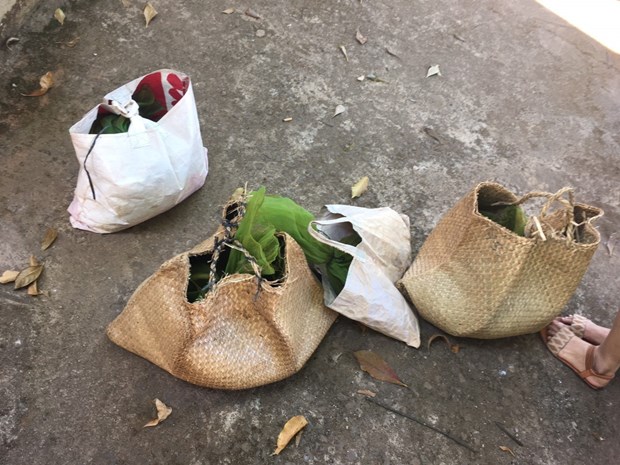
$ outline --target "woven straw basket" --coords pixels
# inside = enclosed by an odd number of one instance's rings
[[[277,284],[258,280],[254,275],[244,274],[231,275],[223,278],[203,300],[189,303],[186,294],[190,270],[190,257],[213,252],[216,235],[187,252],[180,254],[163,264],[160,269],[139,286],[123,311],[108,327],[107,335],[116,344],[152,362],[175,376],[191,383],[206,387],[225,389],[244,389],[279,381],[297,372],[311,356],[338,315],[324,306],[322,288],[308,267],[303,251],[289,235],[283,235],[285,252],[285,278]]]
[[[600,235],[590,222],[603,214],[602,209],[572,202],[572,190],[566,188],[555,194],[533,192],[520,199],[499,184],[486,182],[479,184],[445,214],[424,243],[418,255],[399,283],[399,287],[406,292],[423,318],[452,335],[488,339],[531,333],[540,330],[561,312],[578,285],[600,241]],[[499,204],[519,204],[533,197],[546,197],[547,201],[532,225],[527,227],[532,233],[530,237],[521,237],[480,214],[478,207]],[[568,229],[571,240],[558,232]],[[559,204],[560,208],[548,213],[552,207]],[[569,200],[562,198],[568,192]]]

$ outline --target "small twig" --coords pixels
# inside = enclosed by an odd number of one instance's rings
[[[499,422],[495,420],[495,425],[511,439],[520,446],[524,446],[525,445],[521,441]]]
[[[467,444],[458,438],[454,437],[447,433],[434,427],[411,415],[399,411],[376,400],[372,398],[367,397],[366,400],[383,408],[391,412],[404,417],[411,420],[436,432],[455,442],[461,446],[469,450],[474,453],[477,453],[477,451]]]
[[[539,220],[535,215],[533,218],[535,225],[537,229],[537,232],[543,241],[546,241],[547,239],[543,231],[541,224]]]

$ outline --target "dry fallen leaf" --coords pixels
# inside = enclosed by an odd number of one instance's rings
[[[31,267],[35,267],[40,265],[40,263],[34,255],[31,255],[29,259],[29,264]]]
[[[62,9],[58,8],[57,8],[54,13],[54,18],[62,25],[64,24],[65,16],[66,18],[65,14]]]
[[[356,32],[356,40],[362,45],[364,45],[367,41],[368,40],[367,37],[363,36],[359,30],[359,28]]]
[[[158,13],[150,2],[147,2],[144,8],[144,9],[143,13],[146,21],[146,25],[148,28],[149,23],[153,20]]]
[[[387,47],[385,47],[385,50],[388,54],[397,58],[400,58],[400,56]]]
[[[432,128],[428,127],[424,127],[423,129],[426,134],[437,142],[439,143],[441,142],[438,135],[437,134]]]
[[[3,273],[0,277],[0,283],[3,284],[14,282],[19,274],[19,271],[9,270],[8,270],[3,272]]]
[[[361,197],[360,196],[367,191],[369,183],[369,179],[368,176],[364,176],[356,183],[352,186],[351,198]]]
[[[514,453],[509,447],[505,446],[499,446],[499,449],[505,452],[511,453],[510,454],[514,457],[516,457]]]
[[[19,273],[15,280],[15,290],[29,285],[38,279],[41,274],[43,270],[43,265],[37,265],[35,266],[30,266]]]
[[[228,15],[234,13],[236,11],[235,8],[228,8],[224,10],[223,9],[222,13]]]
[[[250,8],[248,8],[247,10],[246,8],[245,15],[246,15],[254,19],[261,19],[261,16]]]
[[[332,117],[332,118],[337,116],[341,114],[346,111],[346,107],[343,105],[337,105],[335,109],[335,111]]]
[[[458,344],[453,344],[449,341],[448,337],[442,334],[435,334],[430,337],[427,345],[427,349],[430,350],[430,347],[433,341],[439,338],[443,339],[446,343],[450,350],[454,353],[458,353],[460,350],[460,346],[456,345]]]
[[[358,351],[353,353],[360,365],[360,368],[370,374],[375,379],[406,387],[409,387],[402,382],[392,368],[379,356],[373,352],[365,350],[367,351]]]
[[[172,408],[168,407],[165,403],[156,398],[154,401],[156,405],[157,413],[157,418],[154,419],[145,424],[144,427],[152,427],[156,426],[165,420],[172,412]]]
[[[55,83],[54,80],[54,76],[52,72],[47,72],[45,75],[41,76],[39,83],[40,89],[34,91],[28,94],[21,94],[22,96],[33,97],[37,97],[46,94],[49,89],[53,87]]]
[[[368,390],[358,390],[357,393],[365,396],[368,397],[374,398],[376,395],[377,394],[372,391]]]
[[[301,415],[293,417],[287,421],[279,435],[277,441],[277,445],[276,449],[271,455],[278,455],[288,444],[293,437],[305,427],[308,423],[305,417]]]
[[[348,55],[346,50],[345,46],[341,46],[339,47],[347,62],[349,61]]]
[[[369,81],[382,83],[386,83],[388,82],[384,80],[377,76],[373,73],[372,72],[367,75],[366,74],[366,79],[370,80]]]
[[[10,37],[5,41],[5,45],[9,50],[11,46],[19,42],[21,40],[17,37]]]
[[[42,294],[38,289],[37,281],[35,281],[29,285],[27,289],[27,291],[28,295],[35,296],[41,295]]]
[[[299,447],[303,433],[303,431],[301,431],[296,435],[295,440],[295,446],[298,447]]]
[[[439,66],[440,65],[433,65],[428,68],[428,69],[426,77],[428,78],[429,77],[434,75],[441,76],[442,76]]]
[[[54,228],[48,228],[47,230],[44,238],[41,245],[41,249],[42,251],[48,249],[54,242],[57,238],[58,234],[58,231]]]
[[[65,42],[56,42],[56,43],[66,47],[71,48],[75,47],[79,41],[80,39],[80,35],[69,41]]]
[[[616,237],[616,233],[612,233],[609,237],[606,243],[607,250],[610,257],[613,256],[614,251],[615,247]]]

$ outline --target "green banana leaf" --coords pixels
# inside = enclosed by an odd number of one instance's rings
[[[527,222],[527,218],[522,207],[518,205],[507,205],[509,206],[487,207],[484,209],[479,209],[481,214],[486,217],[521,236],[525,236],[525,227]]]

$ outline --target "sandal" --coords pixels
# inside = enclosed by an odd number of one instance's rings
[[[595,371],[593,367],[593,358],[595,346],[584,342],[589,345],[585,358],[585,369],[582,370],[576,367],[570,362],[562,357],[562,352],[571,339],[578,337],[575,332],[567,327],[561,328],[554,336],[549,339],[546,326],[540,333],[547,347],[553,355],[570,368],[585,382],[592,388],[597,390],[605,387],[614,376],[601,374]],[[592,383],[593,379],[597,379],[603,382],[603,385],[597,385]]]
[[[590,321],[589,319],[577,314],[572,314],[572,323],[568,327],[575,335],[581,339],[584,339],[586,326]]]

